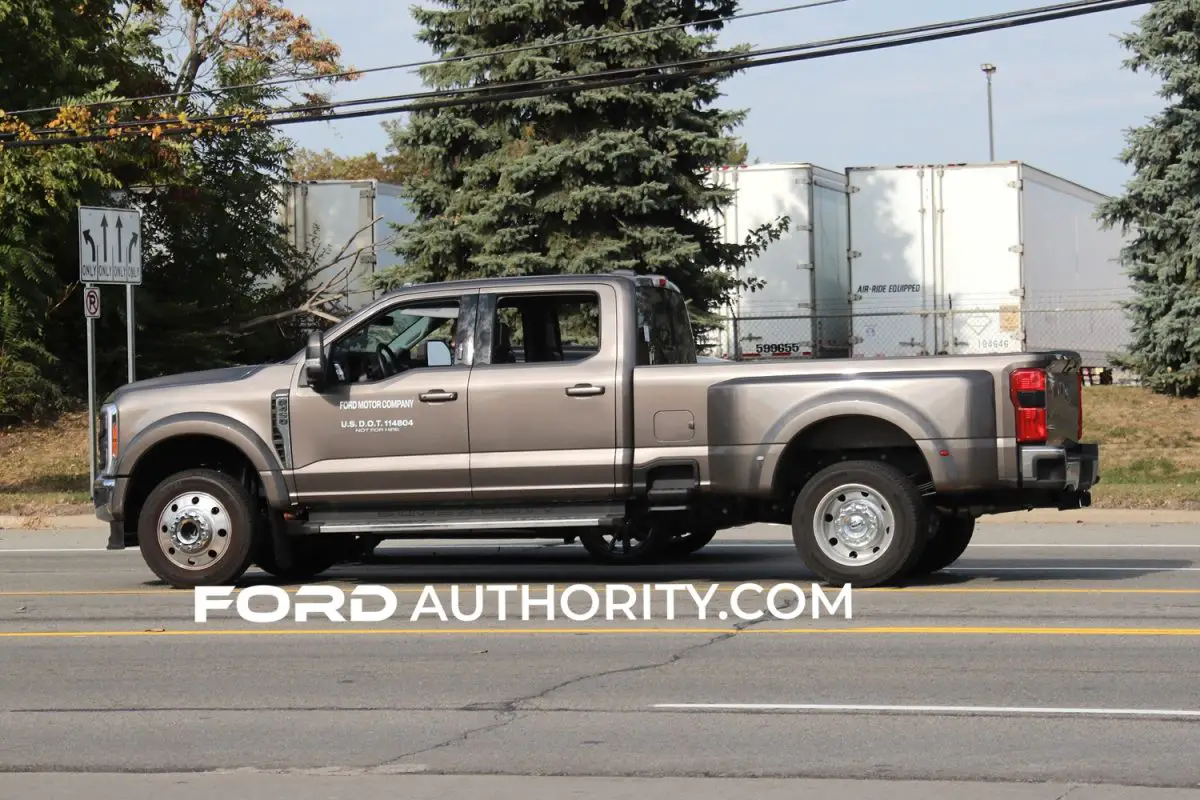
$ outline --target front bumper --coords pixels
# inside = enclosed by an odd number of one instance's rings
[[[96,517],[103,522],[107,522],[109,526],[109,536],[106,549],[111,550],[120,550],[132,545],[136,544],[136,535],[127,533],[123,521],[116,512],[115,496],[117,489],[117,482],[115,478],[97,478],[93,484],[92,491],[93,503]]]
[[[1059,508],[1064,509],[1090,505],[1090,489],[1100,481],[1099,462],[1099,447],[1095,444],[1072,443],[1062,446],[1022,446],[1020,452],[1021,489],[1046,490],[1056,493],[1060,496]]]

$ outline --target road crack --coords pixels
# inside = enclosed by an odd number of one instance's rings
[[[466,712],[481,711],[490,711],[496,714],[494,722],[464,731],[436,744],[396,756],[375,766],[371,770],[385,769],[401,761],[441,749],[466,742],[470,737],[502,729],[528,716],[521,712],[534,711],[521,706],[542,699],[569,686],[610,676],[636,673],[668,667],[695,653],[732,638],[753,626],[765,623],[770,618],[765,615],[759,619],[736,622],[730,631],[713,636],[702,642],[684,647],[673,653],[665,660],[619,668],[601,670],[574,677],[533,693],[502,701],[473,703],[462,706],[457,710]],[[778,611],[788,611],[791,603],[779,606]]]

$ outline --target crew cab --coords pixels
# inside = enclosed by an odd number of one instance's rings
[[[1097,446],[1082,443],[1082,384],[1077,353],[736,362],[701,358],[680,290],[662,277],[617,273],[481,279],[405,287],[368,305],[325,332],[313,332],[304,350],[286,361],[143,380],[124,386],[105,399],[100,414],[95,513],[110,524],[110,549],[137,545],[152,572],[174,587],[231,583],[252,565],[285,579],[312,577],[385,539],[497,537],[576,539],[599,561],[621,563],[682,556],[705,546],[719,531],[759,521],[789,525],[799,557],[823,581],[871,587],[942,569],[961,556],[981,515],[1035,508],[1071,509],[1087,505],[1099,475]]]

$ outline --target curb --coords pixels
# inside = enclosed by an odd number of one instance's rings
[[[1200,535],[1200,511],[1148,509],[1098,509],[1091,508],[1068,511],[1045,509],[983,516],[979,520],[979,524],[1099,524],[1103,525],[1126,524],[1138,525],[1155,524],[1187,524],[1196,525]],[[91,514],[79,515],[49,516],[40,517],[0,516],[0,530],[99,530],[107,528],[107,523],[102,522]]]

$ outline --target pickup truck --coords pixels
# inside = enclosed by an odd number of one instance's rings
[[[868,586],[893,583],[948,567],[964,552],[981,515],[1035,508],[1070,509],[1090,505],[1090,488],[1099,481],[1098,448],[1082,442],[1082,385],[1079,356],[1070,352],[892,358],[726,362],[699,356],[686,304],[678,288],[662,277],[619,271],[607,274],[476,279],[406,287],[371,303],[326,331],[313,331],[303,351],[280,363],[218,369],[133,382],[105,398],[97,416],[96,514],[110,524],[109,549],[138,546],[149,569],[174,588],[233,582],[253,565],[283,580],[314,578],[335,564],[354,560],[384,539],[501,537],[579,540],[594,559],[613,565],[681,557],[704,546],[721,530],[758,522],[789,525],[800,560],[824,582]]]

